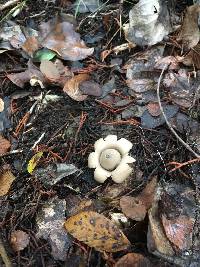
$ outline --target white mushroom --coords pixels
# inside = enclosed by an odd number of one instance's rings
[[[128,155],[129,152],[132,147],[132,143],[124,138],[122,138],[117,141],[117,135],[108,135],[105,139],[101,138],[94,143],[95,152],[90,153],[88,160],[88,168],[95,168],[94,175],[95,180],[101,183],[103,183],[107,178],[111,176],[114,182],[118,183],[122,183],[131,173],[132,169],[128,164],[135,162],[135,159]]]
[[[121,160],[121,156],[119,152],[115,149],[111,148],[110,149],[106,149],[102,152],[101,153],[99,160],[100,164],[105,170],[112,171],[118,166]]]

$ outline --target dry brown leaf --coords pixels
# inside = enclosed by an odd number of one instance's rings
[[[0,196],[3,196],[7,194],[10,188],[12,183],[15,179],[15,177],[9,169],[5,169],[7,170],[2,170],[2,172],[0,174]]]
[[[20,230],[16,230],[11,233],[11,236],[10,241],[12,246],[15,251],[20,251],[27,247],[29,243],[30,239],[29,235],[25,232]]]
[[[99,84],[95,82],[92,80],[88,81],[84,81],[79,85],[81,86],[79,86],[82,93],[86,95],[89,95],[98,97],[102,95],[102,90]]]
[[[149,104],[148,102],[147,109],[152,116],[155,117],[159,116],[161,115],[161,111],[158,103],[152,102],[150,102]]]
[[[155,195],[156,191],[157,183],[157,176],[154,176],[148,183],[141,193],[140,195],[140,199],[142,200],[148,210],[151,207],[154,200]]]
[[[31,60],[29,60],[28,64],[28,68],[25,72],[17,73],[8,74],[7,76],[13,83],[22,88],[24,87],[26,83],[30,81],[31,79],[35,79],[41,82],[41,84],[45,84],[46,82],[46,80],[44,76],[38,68],[33,64]]]
[[[65,85],[63,89],[64,92],[68,94],[71,98],[77,101],[84,101],[87,97],[87,95],[82,94],[79,87],[82,82],[89,80],[90,76],[87,74],[79,74],[73,77],[65,83]]]
[[[120,206],[122,210],[123,213],[128,217],[132,219],[137,221],[141,221],[144,220],[145,217],[148,210],[151,206],[154,198],[156,186],[157,184],[157,179],[155,176],[146,186],[139,196],[135,197],[127,196],[123,196],[120,200]]]
[[[0,98],[0,111],[1,113],[4,109],[4,102],[2,98]]]
[[[138,253],[128,253],[122,257],[115,263],[114,267],[153,267],[153,265],[149,260],[149,259]]]
[[[35,36],[30,36],[32,37],[28,37],[24,43],[23,42],[22,48],[29,56],[33,57],[34,52],[38,50],[40,46],[38,41]]]
[[[164,228],[166,235],[170,242],[175,245],[178,249],[183,250],[188,250],[190,249],[192,245],[192,241],[193,229],[195,221],[194,219],[183,215],[178,217],[174,219],[167,219],[165,215],[162,215],[162,224]]]
[[[104,216],[96,212],[90,211],[86,211],[78,214],[69,218],[65,223],[65,228],[72,236],[88,245],[88,246],[93,247],[98,251],[116,252],[122,250],[127,249],[130,244],[128,240],[121,230],[111,221]]]
[[[120,200],[120,206],[122,210],[122,211],[127,217],[137,221],[141,221],[145,218],[147,211],[146,207],[142,200],[139,199],[139,197],[137,197],[123,196]]]
[[[59,85],[63,87],[64,87],[65,83],[74,76],[73,72],[66,66],[63,63],[60,59],[56,59],[54,63],[54,64],[56,67],[60,75]]]
[[[10,142],[2,136],[0,134],[0,156],[1,156],[7,152],[7,150],[8,152],[11,146]]]
[[[158,215],[158,205],[159,204],[155,203],[154,204],[148,213],[149,217],[149,222],[147,238],[147,243],[148,251],[151,252],[157,251],[165,255],[169,255],[173,256],[174,255],[174,251],[171,245],[164,232],[163,231],[163,227],[160,221],[160,219]]]
[[[80,35],[74,31],[74,27],[71,23],[64,21],[66,22],[57,23],[57,20],[52,20],[47,22],[43,22],[40,26],[40,34],[41,42],[42,46],[54,51],[62,58],[66,60],[73,60],[71,61],[81,60],[87,57],[88,56],[93,54],[94,49],[92,48],[88,48],[85,44],[80,38]]]
[[[29,72],[27,69],[25,72],[17,73],[12,73],[7,75],[7,79],[8,78],[16,85],[21,88],[23,88],[27,82],[29,82],[30,79]]]
[[[198,24],[198,18],[200,10],[200,5],[198,4],[195,5],[189,6],[186,11],[182,27],[180,34],[178,38],[178,41],[181,41],[184,47],[184,48],[188,49],[192,48],[198,44],[200,35]]]
[[[47,60],[42,60],[40,65],[40,69],[43,74],[50,83],[57,83],[59,81],[60,77],[60,75],[58,69],[56,67],[51,61]]]

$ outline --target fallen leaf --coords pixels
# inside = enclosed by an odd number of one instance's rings
[[[144,219],[146,215],[147,211],[145,204],[144,205],[143,201],[136,197],[135,198],[130,196],[123,196],[120,200],[120,206],[122,210],[122,211],[127,217],[132,219],[136,221],[140,221],[144,220]]]
[[[56,67],[51,61],[47,60],[42,60],[40,65],[40,69],[43,74],[50,83],[57,83],[59,81],[60,77],[60,75],[58,69]]]
[[[55,52],[62,58],[65,60],[69,60],[74,61],[81,60],[87,57],[88,56],[93,54],[94,48],[88,48],[85,44],[80,38],[80,35],[74,31],[74,25],[70,23],[65,21],[57,24],[57,20],[49,20],[51,21],[41,23],[39,27],[40,29],[40,37],[42,46],[54,51]]]
[[[115,78],[114,75],[111,79],[102,86],[102,93],[101,98],[103,98],[108,94],[114,90],[116,85],[115,84]]]
[[[50,200],[41,207],[37,214],[36,222],[37,230],[37,235],[36,233],[37,238],[41,238],[47,240],[51,248],[51,253],[53,257],[57,260],[66,261],[68,256],[67,252],[72,243],[71,239],[66,231],[63,226],[63,225],[65,221],[65,217],[66,201],[63,199],[59,199],[55,197]]]
[[[35,36],[30,36],[32,37],[28,37],[24,43],[23,42],[22,49],[31,57],[33,57],[34,52],[38,50],[40,45],[39,44],[39,43]]]
[[[16,231],[11,232],[10,242],[14,250],[17,251],[17,252],[22,250],[28,246],[30,239],[29,235],[25,232],[20,230],[16,230]]]
[[[121,197],[120,202],[120,206],[122,210],[123,213],[128,217],[132,219],[137,221],[141,221],[144,220],[145,217],[148,210],[151,206],[153,202],[155,194],[155,192],[157,184],[157,179],[158,178],[154,177],[153,178],[146,186],[141,193],[137,196],[136,197],[126,196]]]
[[[0,136],[0,156],[1,156],[7,152],[7,150],[8,152],[11,146],[10,142],[1,135]]]
[[[26,40],[26,38],[22,31],[21,27],[18,25],[13,25],[15,26],[6,27],[2,27],[0,33],[0,39],[2,39],[4,41],[9,41],[12,46],[13,47],[17,49],[21,47]]]
[[[165,120],[162,114],[156,117],[151,115],[147,109],[142,115],[141,118],[141,122],[143,127],[150,128],[152,129],[164,124],[165,122]],[[169,105],[163,104],[163,109],[165,114],[168,119],[170,119],[176,115],[178,113],[179,107],[175,105]]]
[[[24,87],[27,82],[30,82],[30,84],[32,80],[37,80],[39,84],[43,86],[46,82],[44,75],[41,72],[32,62],[33,61],[29,60],[28,65],[28,69],[25,71],[20,73],[16,73],[8,74],[7,76],[13,83],[22,88]]]
[[[77,101],[84,101],[87,97],[87,95],[82,94],[79,87],[81,83],[86,81],[89,80],[89,75],[87,74],[79,74],[73,77],[65,83],[65,85],[63,89],[64,92],[68,94],[71,98]]]
[[[88,48],[83,40],[81,40],[79,33],[75,32],[73,24],[65,21],[61,22],[57,18],[51,20],[47,22],[44,22],[39,25],[39,31],[36,31],[30,28],[20,27],[22,26],[17,25],[10,27],[4,27],[0,32],[0,38],[4,41],[9,41],[12,47],[19,49],[23,49],[30,57],[35,56],[34,54],[40,47],[46,48],[53,51],[57,54],[62,58],[66,60],[70,60],[75,61],[84,59],[88,56],[93,55],[94,48]]]
[[[128,253],[122,257],[115,263],[114,267],[153,267],[153,265],[146,256],[145,258],[142,254],[136,253]]]
[[[163,84],[169,89],[169,94],[171,98],[172,101],[182,107],[187,108],[191,107],[193,104],[194,95],[199,86],[200,74],[199,72],[196,72],[196,77],[190,77],[189,79],[189,73],[188,71],[184,69],[180,69],[177,73],[173,72],[166,73],[166,74],[163,80]],[[197,100],[199,96],[197,94]]]
[[[150,209],[148,214],[149,216],[149,221],[147,239],[147,243],[148,251],[151,253],[158,252],[170,256],[174,256],[174,251],[171,245],[164,232],[163,231],[163,227],[160,221],[160,219],[158,215],[158,205],[159,204],[155,203],[154,204],[151,209]]]
[[[64,65],[62,61],[60,59],[56,59],[54,63],[54,64],[56,67],[59,73],[60,77],[59,81],[58,82],[59,85],[63,87],[64,87],[65,83],[74,76],[73,72],[71,71],[69,67]]]
[[[150,114],[154,117],[156,117],[160,115],[161,115],[161,111],[158,103],[152,102],[151,102],[147,104],[147,109]]]
[[[0,174],[0,196],[3,196],[7,194],[12,184],[12,183],[15,179],[15,177],[10,170],[11,169],[3,169]]]
[[[200,6],[199,4],[195,4],[197,5],[194,5],[187,7],[186,13],[184,18],[182,28],[179,35],[178,40],[179,41],[181,41],[184,47],[184,48],[188,49],[192,48],[197,45],[198,41],[199,43],[199,38],[200,34],[198,24],[198,18],[200,10]]]
[[[135,97],[138,103],[147,103],[150,101],[156,102],[157,100],[156,92],[157,84],[160,75],[158,71],[155,71],[155,66],[156,62],[162,58],[164,51],[164,46],[161,45],[154,47],[150,49],[144,51],[146,52],[137,53],[133,58],[129,60],[123,68],[126,70],[126,75],[127,81],[126,79],[127,84],[130,89],[129,94]]]
[[[39,161],[43,154],[43,152],[41,151],[37,153],[29,160],[27,168],[27,171],[31,174],[32,174]]]
[[[108,219],[104,216],[95,212],[91,211],[86,211],[78,214],[69,218],[65,223],[65,228],[72,236],[88,245],[88,246],[93,247],[98,251],[116,252],[122,250],[127,249],[130,244],[128,240],[121,230],[114,224]]]
[[[4,109],[4,102],[2,98],[0,98],[0,111],[1,113]]]
[[[183,215],[178,217],[174,219],[167,219],[165,215],[163,213],[161,217],[162,219],[162,224],[165,231],[165,233],[170,242],[176,246],[179,250],[187,250],[191,249],[193,240],[193,229],[195,221],[194,219]]]
[[[16,73],[7,74],[7,78],[11,80],[14,84],[21,88],[23,88],[28,81],[29,83],[30,77],[29,73],[30,74],[28,70],[24,71],[26,72]]]
[[[52,60],[56,55],[57,54],[53,51],[46,48],[42,48],[44,49],[41,49],[35,52],[33,56],[33,61],[36,62],[41,62],[43,60]]]
[[[40,182],[46,186],[51,185],[51,186],[55,184],[65,177],[67,177],[75,173],[79,170],[76,166],[72,164],[60,163],[56,163],[54,164],[50,164],[46,166],[44,167],[46,168],[40,167],[39,167],[36,169],[34,169],[34,177],[36,177]]]
[[[99,84],[93,81],[94,80],[91,80],[87,81],[83,81],[80,85],[80,89],[83,94],[88,95],[94,96],[98,97],[101,96],[102,92],[102,90]]]

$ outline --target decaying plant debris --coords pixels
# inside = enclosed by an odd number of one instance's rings
[[[58,0],[52,1],[11,0],[0,3],[0,169],[0,266],[32,266],[52,267],[67,266],[107,266],[111,267],[128,266],[175,266],[188,267],[199,266],[200,258],[200,190],[200,111],[199,107],[200,95],[199,84],[200,76],[199,29],[200,1],[163,1],[159,0],[119,1],[110,0],[106,1],[92,0],[74,1]]]

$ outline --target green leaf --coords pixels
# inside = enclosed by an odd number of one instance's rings
[[[49,60],[53,59],[56,55],[57,54],[53,51],[46,48],[42,48],[44,49],[41,49],[36,52],[35,53],[33,57],[33,60],[37,62],[41,62],[43,60]]]

